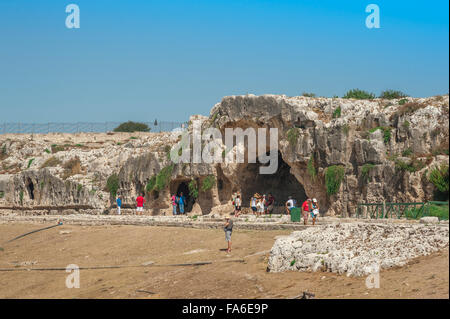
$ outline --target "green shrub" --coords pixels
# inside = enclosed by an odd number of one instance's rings
[[[443,164],[439,167],[437,167],[431,170],[428,179],[436,188],[441,194],[436,194],[439,195],[444,195],[446,194],[448,200],[449,184],[449,173],[448,169],[449,169],[448,165]],[[440,197],[444,197],[445,199],[445,196],[438,196]]]
[[[27,169],[30,168],[31,165],[35,159],[33,158],[29,160],[27,165]]]
[[[428,216],[432,216],[437,217],[441,220],[448,220],[449,218],[449,205],[438,205],[430,204],[428,205],[427,206],[426,215]]]
[[[298,128],[290,128],[287,132],[287,138],[291,146],[295,146],[297,143],[299,135],[299,131]]]
[[[425,163],[422,161],[415,158],[414,158],[408,163],[407,163],[399,159],[396,159],[395,162],[396,167],[401,170],[411,172],[415,172],[420,170],[425,167],[426,163]]]
[[[402,125],[405,129],[408,129],[410,126],[410,122],[406,120],[405,120]]]
[[[398,101],[398,103],[399,105],[403,105],[408,102],[408,99],[402,99]]]
[[[383,139],[385,144],[388,144],[390,142],[391,136],[391,128],[389,127],[381,127],[381,126],[369,130],[369,133],[372,133],[378,130],[382,130],[383,132]]]
[[[409,148],[407,149],[406,149],[402,152],[402,156],[404,157],[408,157],[412,155],[413,153],[411,149]]]
[[[354,90],[349,90],[343,97],[343,98],[350,99],[374,99],[375,97],[375,95],[374,94],[363,90],[357,89],[352,89]]]
[[[313,181],[316,179],[317,174],[315,166],[315,162],[314,155],[313,153],[308,161],[307,166],[307,171]]]
[[[302,96],[307,97],[312,97],[310,98],[316,97],[316,94],[314,93],[303,92],[302,95]]]
[[[339,106],[333,111],[332,116],[332,118],[340,118],[341,116],[341,107]]]
[[[128,121],[129,122],[122,123],[117,127],[114,130],[114,132],[148,132],[151,130],[150,129],[147,124],[138,122]]]
[[[24,193],[22,189],[19,193],[19,196],[20,204],[23,205]]]
[[[213,175],[209,175],[203,179],[201,189],[204,192],[209,191],[215,184],[215,177]]]
[[[78,184],[77,187],[77,191],[78,193],[82,191],[83,187],[83,185],[82,184]]]
[[[330,195],[336,194],[339,190],[341,183],[343,180],[345,172],[345,168],[342,166],[338,165],[334,165],[328,167],[325,172],[325,181],[327,192]]]
[[[147,192],[151,192],[155,187],[156,183],[156,176],[155,176],[151,177],[151,178],[146,185],[146,190]]]
[[[49,154],[51,153],[51,152],[47,147],[44,151]]]
[[[174,166],[173,164],[170,165],[165,167],[158,173],[156,177],[154,189],[158,191],[162,190],[168,186],[170,181]]]
[[[194,199],[198,198],[199,193],[198,186],[196,180],[192,179],[189,183],[188,185],[189,191],[190,196],[194,198]]]
[[[370,180],[370,171],[374,169],[376,166],[376,165],[369,163],[365,164],[362,167],[361,173],[364,180],[367,182]]]
[[[382,92],[379,97],[385,99],[395,99],[407,97],[407,95],[400,91],[392,90],[386,90]]]
[[[3,198],[4,198],[5,193],[3,192],[5,191],[0,191],[0,199]]]
[[[112,174],[112,175],[108,177],[106,187],[112,197],[116,197],[117,193],[117,191],[119,188],[119,178],[117,174]]]

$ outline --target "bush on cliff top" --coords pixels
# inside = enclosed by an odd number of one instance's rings
[[[138,122],[128,121],[129,122],[122,123],[117,127],[114,130],[114,132],[148,132],[151,130],[150,129],[147,124]]]
[[[386,91],[382,91],[379,97],[385,99],[397,99],[406,97],[408,96],[404,93],[400,91],[394,90],[384,90]]]
[[[363,90],[357,89],[353,89],[348,91],[347,92],[343,97],[343,98],[350,99],[373,99],[375,98],[375,94]]]

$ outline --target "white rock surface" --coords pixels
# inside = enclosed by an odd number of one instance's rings
[[[347,276],[361,276],[369,274],[380,269],[384,269],[396,266],[402,266],[415,257],[426,255],[448,246],[449,240],[449,228],[442,226],[427,226],[419,224],[380,224],[358,223],[343,223],[326,225],[293,232],[290,236],[280,238],[276,240],[271,250],[268,266],[270,272],[280,272],[288,270],[307,271],[326,271],[340,273],[347,273]]]

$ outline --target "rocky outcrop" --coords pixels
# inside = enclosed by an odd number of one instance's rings
[[[377,224],[355,223],[339,223],[311,228],[301,231],[295,231],[290,235],[277,239],[270,253],[268,265],[268,270],[272,272],[279,272],[288,270],[311,271],[326,271],[340,273],[345,273],[349,276],[362,276],[377,272],[382,269],[405,265],[410,260],[416,257],[426,255],[448,246],[449,240],[449,231],[448,226],[432,226],[404,224]]]

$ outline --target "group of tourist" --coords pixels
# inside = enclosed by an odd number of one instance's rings
[[[254,215],[259,216],[263,214],[268,214],[272,213],[275,199],[271,193],[267,195],[260,195],[259,193],[255,193],[250,199],[250,206]],[[232,196],[232,202],[234,209],[234,214],[236,218],[241,214],[242,210],[242,196],[240,192],[235,192]]]
[[[174,193],[170,196],[170,204],[172,208],[173,215],[183,214],[187,213],[185,212],[186,198],[181,191],[179,196]],[[145,193],[141,193],[136,199],[136,215],[142,215],[144,210],[144,204],[146,201],[145,197]],[[121,195],[117,195],[116,201],[117,207],[117,211],[118,215],[121,215],[122,201]]]
[[[177,215],[179,214],[181,215],[186,214],[185,210],[186,200],[185,196],[183,194],[181,191],[179,196],[174,193],[172,194],[170,198],[172,209],[173,215]]]
[[[304,223],[306,226],[309,216],[311,216],[312,220],[312,224],[315,225],[316,220],[319,214],[319,207],[317,199],[315,198],[311,199],[309,198],[303,202],[301,206],[301,211]],[[297,208],[297,204],[295,200],[290,195],[288,200],[285,204],[286,211],[289,215],[295,207],[296,208]]]

